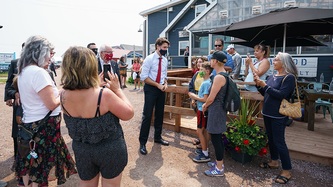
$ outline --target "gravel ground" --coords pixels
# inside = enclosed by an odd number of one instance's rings
[[[170,142],[170,146],[162,146],[153,143],[153,127],[151,130],[149,140],[147,144],[148,155],[144,156],[138,152],[139,146],[138,138],[143,106],[143,92],[133,91],[134,86],[129,86],[124,91],[131,101],[135,109],[135,116],[129,121],[121,123],[123,127],[128,149],[129,162],[123,173],[122,186],[189,186],[193,187],[198,186],[233,186],[237,187],[250,186],[282,186],[273,182],[273,180],[280,171],[276,169],[260,169],[258,166],[263,158],[255,157],[252,162],[243,165],[232,160],[229,153],[225,153],[225,177],[214,178],[205,176],[203,173],[208,168],[205,163],[201,164],[194,163],[191,159],[194,155],[194,147],[191,143],[192,137],[166,130],[163,131],[163,137]],[[293,176],[286,186],[333,186],[333,167],[294,159],[292,161],[293,168],[292,173]],[[15,178],[13,173],[10,169],[13,161],[13,148],[11,134],[11,129],[12,109],[1,102],[0,130],[0,179],[9,183],[8,186],[16,186]],[[67,182],[63,185],[67,187],[78,186],[78,182],[79,178],[77,174],[70,177]],[[71,141],[64,123],[62,120],[62,134],[71,152]],[[3,98],[4,84],[0,84],[0,97]],[[52,181],[49,186],[56,186],[56,182]],[[58,73],[57,82],[60,78],[60,71]],[[210,145],[210,150],[213,150],[212,145]],[[211,151],[212,158],[215,154]]]

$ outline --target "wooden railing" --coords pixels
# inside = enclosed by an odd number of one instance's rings
[[[184,115],[191,116],[195,116],[195,114],[193,111],[193,109],[189,108],[182,107],[183,100],[181,99],[181,95],[184,94],[188,94],[188,86],[183,86],[182,83],[189,83],[191,80],[191,78],[173,77],[168,77],[168,83],[172,83],[174,82],[176,84],[170,84],[165,92],[169,95],[170,100],[169,105],[165,105],[164,111],[167,112],[171,113],[175,115],[175,123],[174,121],[175,126],[175,130],[176,132],[180,132],[181,120],[181,116]],[[175,95],[175,104],[173,107],[173,98]]]
[[[189,107],[182,107],[182,103],[184,103],[183,99],[181,98],[187,98],[185,97],[181,97],[188,94],[188,87],[187,85],[183,83],[187,83],[190,82],[191,78],[173,77],[168,77],[168,82],[175,83],[175,84],[168,85],[168,89],[166,91],[167,94],[170,102],[166,102],[165,108],[164,111],[168,113],[171,113],[174,118],[174,131],[176,132],[180,132],[181,126],[181,119],[182,115],[185,116],[196,116],[196,113]],[[262,107],[263,97],[260,93],[256,92],[240,91],[241,97],[244,98],[251,100],[259,101],[260,103],[258,110],[259,111],[261,111]],[[256,122],[262,126],[263,122],[261,114],[260,114]],[[237,117],[237,115],[229,114],[228,113],[229,118],[233,118]],[[172,101],[175,99],[175,102]]]

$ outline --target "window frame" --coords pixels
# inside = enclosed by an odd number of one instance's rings
[[[184,56],[184,52],[186,48],[186,46],[189,46],[189,40],[182,40],[184,41],[179,41],[178,44],[178,56]],[[185,47],[183,48],[181,48],[181,43],[186,43]],[[181,51],[182,49],[182,53]]]
[[[195,5],[195,17],[196,17],[207,8],[207,4],[202,4],[198,5]],[[198,9],[203,6],[204,6],[204,9],[200,12],[198,12]]]

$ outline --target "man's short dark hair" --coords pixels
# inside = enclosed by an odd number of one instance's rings
[[[160,46],[164,44],[164,43],[168,43],[166,44],[170,45],[170,42],[164,37],[160,37],[159,39],[158,37],[155,43],[155,49],[158,47],[156,46]]]
[[[97,45],[94,43],[89,43],[87,46],[87,48],[90,48],[91,45]]]
[[[221,38],[217,38],[216,37],[215,42],[218,41],[220,41],[223,46],[224,46],[224,42]]]

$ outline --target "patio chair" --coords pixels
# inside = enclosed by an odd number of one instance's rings
[[[320,98],[318,98],[315,102],[315,108],[317,113],[318,111],[318,110],[321,106],[323,113],[325,119],[326,110],[327,108],[331,116],[332,122],[333,124],[333,115],[332,102],[331,104],[330,100],[325,101]],[[329,85],[324,83],[320,83],[314,82],[313,83],[309,83],[307,87],[308,89],[321,90],[324,88],[329,89]]]

